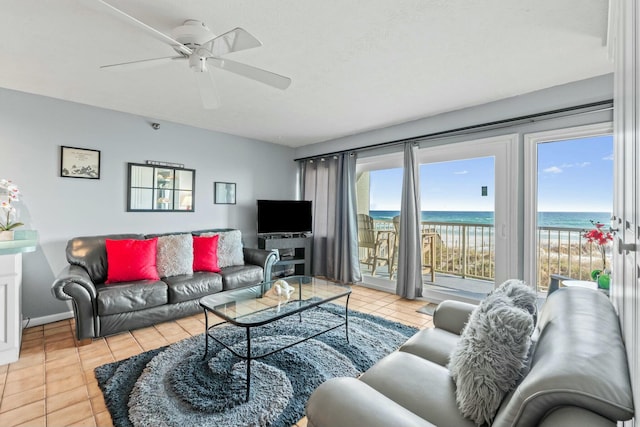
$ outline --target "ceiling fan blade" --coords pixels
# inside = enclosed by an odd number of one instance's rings
[[[103,0],[96,0],[100,3],[106,6],[110,11],[114,12],[118,15],[125,18],[155,38],[188,55],[192,53],[191,49],[174,39],[150,26],[135,18]]]
[[[107,65],[100,66],[101,69],[112,69],[116,68],[118,69],[125,68],[129,69],[140,68],[144,68],[149,65],[154,65],[158,63],[163,63],[172,61],[177,60],[186,60],[187,58],[183,56],[172,56],[168,57],[164,57],[147,59]]]
[[[291,84],[291,79],[287,77],[258,68],[249,65],[226,59],[222,59],[214,57],[207,57],[207,62],[208,62],[217,67],[234,73],[260,82],[273,87],[284,90]]]
[[[196,81],[199,91],[203,106],[206,109],[217,109],[220,105],[219,97],[217,87],[210,71],[206,69],[199,71],[194,71]]]
[[[247,31],[239,27],[237,27],[202,44],[205,45],[210,44],[210,48],[209,50],[213,56],[218,57],[228,53],[262,46],[261,42]]]

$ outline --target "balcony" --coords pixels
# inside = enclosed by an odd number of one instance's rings
[[[421,231],[423,238],[423,282],[427,290],[436,287],[445,292],[480,297],[493,289],[495,274],[495,241],[493,225],[466,223],[422,222]],[[539,227],[537,231],[537,291],[546,293],[550,284],[550,274],[556,274],[589,281],[591,271],[602,266],[602,256],[597,246],[590,243],[583,237],[585,230],[577,228],[555,227]],[[371,249],[360,249],[361,269],[363,274],[384,279],[395,280],[394,274],[397,267],[397,233],[392,221],[374,220],[374,227],[379,243],[377,247],[375,272],[371,263]],[[431,274],[431,264],[435,274]]]

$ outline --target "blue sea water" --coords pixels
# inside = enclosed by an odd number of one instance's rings
[[[591,220],[608,225],[610,221],[611,213],[605,212],[538,212],[538,227],[564,227],[571,228],[588,229],[592,228]],[[487,211],[422,211],[422,221],[437,222],[460,223],[489,224],[494,224],[494,213]],[[384,220],[390,220],[401,212],[397,211],[375,211],[370,211],[370,216],[375,219]]]

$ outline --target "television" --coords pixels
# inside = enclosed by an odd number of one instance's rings
[[[312,201],[283,200],[257,200],[257,230],[258,234],[299,234],[312,232]]]

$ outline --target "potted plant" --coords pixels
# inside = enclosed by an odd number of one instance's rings
[[[17,186],[10,181],[5,179],[0,179],[0,240],[13,240],[13,229],[14,229],[25,224],[17,221],[17,212],[12,203],[18,201],[20,192]]]
[[[609,242],[613,240],[613,237],[610,232],[603,231],[604,224],[593,221],[592,220],[591,222],[595,228],[585,233],[583,236],[591,245],[595,244],[602,257],[602,269],[594,269],[591,273],[592,279],[598,283],[598,287],[602,289],[609,289],[610,281],[609,270],[607,269],[606,258],[606,251],[605,249]]]

